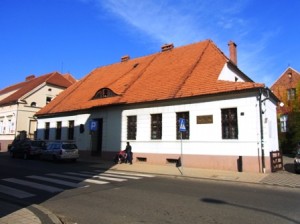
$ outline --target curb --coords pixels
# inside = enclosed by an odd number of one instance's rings
[[[44,207],[41,206],[36,204],[34,204],[30,206],[36,209],[40,211],[39,212],[43,213],[43,216],[46,216],[49,220],[50,218],[51,223],[56,224],[63,224],[59,218],[53,213],[49,210]],[[43,224],[44,224],[44,219],[45,218],[41,217],[34,212],[35,216],[36,214],[38,218],[39,217]]]

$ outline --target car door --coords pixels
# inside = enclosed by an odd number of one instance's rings
[[[42,149],[42,158],[45,159],[51,159],[52,158],[51,154],[52,144],[49,144],[48,146]]]

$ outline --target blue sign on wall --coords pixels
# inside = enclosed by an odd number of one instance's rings
[[[186,132],[186,128],[185,119],[183,118],[179,118],[179,131],[182,132]]]
[[[95,120],[91,120],[90,122],[89,129],[90,127],[90,131],[97,131],[98,129],[98,122]]]

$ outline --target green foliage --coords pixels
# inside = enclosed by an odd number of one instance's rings
[[[288,117],[288,131],[284,133],[280,132],[280,121],[278,122],[279,126],[278,131],[279,129],[279,141],[280,147],[284,155],[285,154],[293,154],[297,146],[298,142],[300,142],[300,90],[300,83],[299,81],[296,87],[296,92],[297,94],[296,99],[289,102],[290,111],[291,112],[287,113]]]
[[[298,142],[300,142],[300,112],[291,112],[289,113],[288,114],[288,131],[284,133],[280,132],[282,133],[279,132],[279,139],[280,147],[284,155],[285,154],[293,154],[297,146]]]

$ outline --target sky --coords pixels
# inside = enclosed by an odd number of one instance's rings
[[[135,58],[159,52],[162,45],[172,42],[177,47],[209,39],[213,41],[223,53],[229,57],[228,42],[232,39],[237,45],[237,61],[239,69],[254,81],[270,87],[289,66],[300,72],[300,43],[299,38],[300,24],[300,0],[294,0],[140,0],[0,0],[0,90],[17,83],[22,82],[30,75],[40,76],[54,71],[72,74],[74,78],[81,79],[98,67],[120,62],[122,56],[127,55],[131,58]]]

